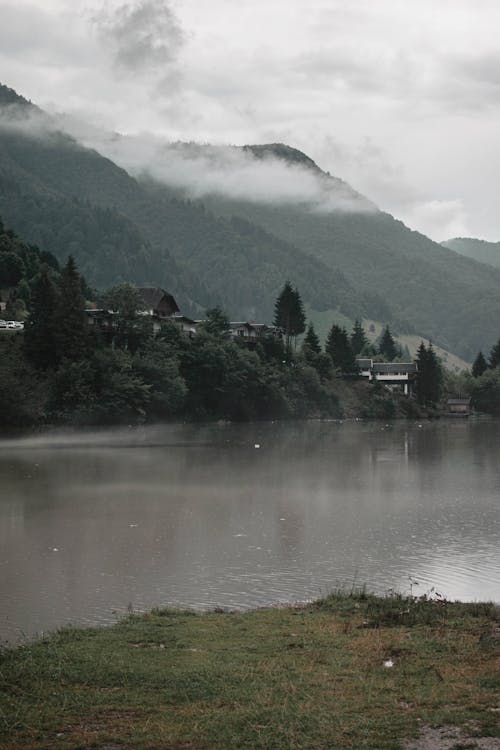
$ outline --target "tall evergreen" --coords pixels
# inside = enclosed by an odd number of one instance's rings
[[[493,347],[490,352],[489,359],[489,366],[492,370],[500,365],[500,338],[497,343]]]
[[[385,358],[390,361],[394,360],[399,354],[395,341],[391,333],[388,325],[387,324],[381,336],[378,348],[378,352]]]
[[[354,323],[353,330],[350,337],[350,341],[353,352],[355,356],[358,356],[367,345],[368,341],[363,327],[360,320],[356,319]]]
[[[32,288],[29,314],[24,327],[24,346],[27,357],[35,367],[43,369],[55,367],[57,363],[56,326],[56,311],[58,304],[58,291],[49,274],[47,267],[43,267]]]
[[[355,373],[358,369],[355,361],[355,357],[346,330],[335,324],[333,324],[328,335],[325,345],[325,352],[330,355],[334,366],[339,369],[342,373],[347,374]]]
[[[56,314],[56,322],[57,326],[55,335],[56,339],[58,359],[66,358],[70,360],[80,360],[88,353],[88,331],[85,310],[85,302],[82,292],[82,282],[73,257],[69,256],[67,263],[62,269],[59,284],[59,293]]]
[[[472,374],[474,378],[479,378],[488,368],[488,364],[481,350],[476,357],[472,366]]]
[[[275,308],[274,325],[278,326],[283,329],[285,334],[286,348],[289,353],[290,350],[290,343],[291,339],[304,332],[306,318],[301,298],[297,288],[292,287],[291,283],[287,281],[282,290],[275,303]]]
[[[417,365],[418,369],[417,382],[417,399],[422,404],[429,404],[433,405],[437,404],[441,396],[443,381],[443,372],[439,361],[431,344],[426,347],[422,341],[417,351]]]
[[[316,333],[312,322],[310,322],[308,326],[306,334],[304,338],[303,344],[303,348],[308,347],[310,351],[315,352],[313,353],[317,354],[321,353],[321,347],[319,338]]]

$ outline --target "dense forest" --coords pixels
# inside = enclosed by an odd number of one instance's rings
[[[500,268],[500,242],[492,242],[471,238],[453,238],[440,244],[460,254],[479,262],[488,264],[496,268]]]
[[[24,330],[0,330],[0,425],[3,429],[51,424],[91,425],[96,424],[127,424],[176,419],[213,419],[242,420],[317,417],[341,418],[347,415],[370,418],[415,417],[438,413],[441,399],[458,387],[467,389],[483,411],[498,411],[500,400],[500,341],[491,351],[489,363],[482,354],[477,356],[472,375],[461,376],[460,382],[443,372],[431,345],[421,347],[418,354],[419,376],[414,400],[389,391],[380,384],[371,385],[357,376],[356,355],[389,360],[402,356],[387,325],[375,350],[358,320],[351,333],[333,323],[323,349],[311,323],[307,323],[299,290],[287,281],[274,302],[274,322],[282,336],[272,329],[252,347],[229,336],[229,319],[219,307],[211,308],[194,336],[187,336],[175,322],[166,320],[155,334],[150,316],[143,314],[143,302],[137,288],[124,282],[98,294],[99,305],[113,312],[112,332],[89,326],[85,309],[92,294],[71,256],[62,267],[53,255],[25,243],[0,223],[0,292],[4,318],[24,320]]]
[[[352,322],[359,316],[389,323],[400,333],[416,333],[471,361],[479,349],[489,350],[498,336],[497,321],[500,317],[500,270],[490,269],[437,244],[380,211],[337,178],[322,172],[305,154],[280,144],[246,147],[241,151],[260,164],[279,159],[290,165],[290,180],[295,179],[293,169],[310,170],[329,193],[349,196],[355,210],[319,211],[306,205],[235,199],[219,193],[191,201],[188,193],[154,181],[149,174],[138,174],[135,178],[96,151],[81,146],[75,139],[58,131],[51,119],[11,90],[0,86],[0,215],[29,242],[55,254],[61,263],[72,253],[89,284],[101,288],[122,282],[159,285],[174,293],[185,312],[199,317],[206,308],[221,304],[233,319],[271,319],[274,302],[285,278],[300,286],[303,302],[311,311],[340,313]],[[22,127],[24,120],[34,108],[44,127]],[[202,154],[205,146],[184,144],[185,158],[192,148]],[[169,149],[165,148],[164,161],[168,173]]]

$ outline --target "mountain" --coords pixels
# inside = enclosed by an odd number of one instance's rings
[[[408,229],[341,180],[321,170],[306,154],[283,144],[249,145],[241,148],[207,146],[196,144],[163,144],[146,172],[126,159],[127,140],[114,135],[96,151],[61,130],[59,123],[10,90],[0,86],[0,218],[28,241],[54,253],[63,263],[71,252],[89,283],[102,288],[122,280],[163,286],[175,294],[185,312],[198,312],[218,303],[235,319],[272,319],[274,300],[287,279],[299,287],[303,301],[313,311],[352,318],[363,317],[390,323],[396,333],[419,334],[470,361],[479,349],[488,350],[497,339],[500,313],[500,272],[480,265]]]
[[[480,262],[488,264],[496,268],[500,268],[500,242],[492,242],[471,238],[455,238],[440,243],[445,247],[465,256]]]

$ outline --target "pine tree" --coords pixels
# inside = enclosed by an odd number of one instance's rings
[[[58,302],[58,291],[49,274],[47,267],[43,267],[32,288],[29,314],[24,326],[24,346],[27,357],[35,367],[45,369],[56,366],[57,362],[56,329],[56,310]]]
[[[59,285],[59,293],[56,314],[56,330],[55,334],[57,349],[57,356],[60,361],[64,357],[72,361],[82,359],[88,352],[88,331],[85,310],[85,302],[82,292],[81,277],[77,270],[76,264],[72,256],[69,256],[66,266],[62,270]]]
[[[472,374],[474,378],[479,378],[488,368],[488,364],[481,350],[476,357],[474,362],[472,366]]]
[[[396,346],[395,341],[391,333],[388,325],[387,324],[381,336],[379,345],[378,352],[389,361],[393,361],[398,355],[398,350]]]
[[[321,353],[321,348],[320,341],[316,333],[314,328],[313,323],[309,323],[308,327],[303,343],[303,349],[307,346],[310,350],[316,354]]]
[[[417,382],[417,399],[422,404],[437,404],[441,395],[443,380],[443,375],[441,366],[431,344],[426,348],[422,341],[417,352],[417,365],[418,369]]]
[[[291,338],[294,338],[305,331],[305,315],[302,301],[299,293],[297,289],[292,287],[291,283],[287,280],[282,291],[276,300],[275,307],[274,325],[279,326],[285,332],[286,349],[289,354],[290,350],[290,344]]]
[[[333,323],[325,344],[325,352],[330,355],[334,366],[339,369],[342,373],[346,374],[355,373],[358,369],[355,361],[355,357],[346,330]]]
[[[368,343],[367,337],[360,321],[357,318],[354,323],[353,330],[351,334],[350,339],[352,349],[355,356],[359,355]]]
[[[489,359],[489,366],[492,370],[500,365],[500,338],[497,343],[493,347],[490,352]]]

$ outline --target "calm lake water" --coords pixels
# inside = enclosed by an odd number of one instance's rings
[[[331,422],[210,426],[170,426],[112,432],[55,434],[42,438],[0,441],[0,639],[14,640],[71,622],[82,624],[111,623],[129,607],[140,609],[168,605],[241,608],[317,597],[335,588],[365,585],[381,593],[392,587],[401,591],[428,592],[432,587],[449,598],[500,600],[500,422],[455,419],[431,424]]]

